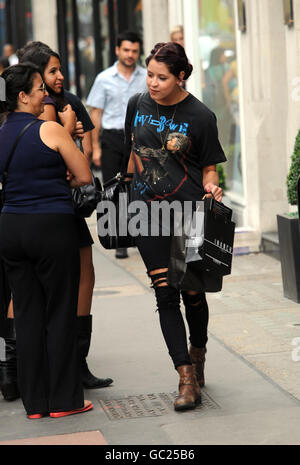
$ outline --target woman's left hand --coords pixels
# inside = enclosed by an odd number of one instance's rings
[[[212,183],[208,183],[204,185],[204,189],[206,193],[212,193],[215,199],[216,200],[220,202],[222,201],[223,192],[222,188]]]
[[[77,120],[75,128],[73,135],[74,138],[78,138],[83,139],[84,135],[84,131],[82,122]]]

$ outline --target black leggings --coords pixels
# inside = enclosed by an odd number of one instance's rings
[[[161,268],[168,268],[171,239],[170,237],[138,237],[136,243],[154,287],[162,332],[170,355],[174,364],[175,368],[181,365],[191,364],[187,346],[186,332],[184,322],[180,308],[180,294],[181,294],[185,309],[185,313],[190,335],[190,342],[194,347],[201,348],[205,347],[207,340],[207,331],[209,316],[208,306],[206,300],[205,293],[200,292],[195,295],[190,295],[185,291],[180,291],[167,285],[167,273],[153,274],[152,272]]]

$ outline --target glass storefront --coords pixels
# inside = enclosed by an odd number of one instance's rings
[[[66,11],[66,15],[67,37],[68,63],[68,68],[69,88],[70,92],[76,93],[76,85],[75,66],[74,43],[73,21],[72,0],[67,0],[66,5],[67,10]]]
[[[58,5],[59,9],[58,22],[60,52],[63,59],[68,65],[64,69],[66,84],[70,90],[84,100],[86,99],[97,74],[113,64],[116,58],[115,53],[116,37],[119,31],[130,30],[138,32],[142,35],[142,0],[92,0],[59,0]]]
[[[243,196],[243,187],[241,153],[240,135],[239,100],[235,31],[234,0],[199,0],[199,42],[202,71],[202,97],[203,101],[216,115],[218,122],[219,138],[228,160],[224,165],[227,191]]]
[[[25,45],[29,41],[33,40],[32,10],[32,4],[31,0],[0,0],[0,56],[3,56],[3,48],[6,43],[10,43],[17,49]]]
[[[24,26],[25,32],[25,43],[26,43],[33,40],[33,33],[32,14],[32,4],[31,0],[25,0],[25,28]]]
[[[110,58],[111,54],[110,45],[109,20],[109,4],[107,0],[102,0],[100,3],[99,15],[99,19],[101,34],[100,38],[101,44],[101,49],[102,69],[105,69],[110,66]],[[114,19],[111,23],[113,26],[113,36],[115,37],[116,26],[115,21],[116,16],[114,15]],[[114,1],[113,6],[114,13],[116,8],[116,4]]]
[[[5,10],[5,1],[1,0],[3,1],[0,1],[0,56],[3,56],[3,48],[6,41],[6,29]]]

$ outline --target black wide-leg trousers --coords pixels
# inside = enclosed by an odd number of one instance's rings
[[[28,414],[70,410],[82,407],[84,403],[77,346],[77,307],[80,272],[80,260],[77,231],[74,216],[66,214],[1,214],[0,219],[0,253],[5,265],[13,299],[17,346],[19,388],[25,409]]]
[[[116,176],[120,172],[127,170],[127,164],[125,160],[124,131],[120,130],[103,130],[101,140],[102,155],[101,162],[101,166],[103,178],[104,183]]]

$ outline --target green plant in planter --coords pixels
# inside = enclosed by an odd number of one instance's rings
[[[219,178],[219,186],[224,190],[222,191],[226,191],[227,188],[226,183],[226,175],[222,164],[217,164],[217,171]]]
[[[297,188],[298,179],[300,174],[300,129],[296,137],[293,153],[291,157],[291,164],[289,172],[287,178],[287,195],[288,201],[290,205],[297,205],[298,201]],[[293,215],[296,216],[295,212]]]

